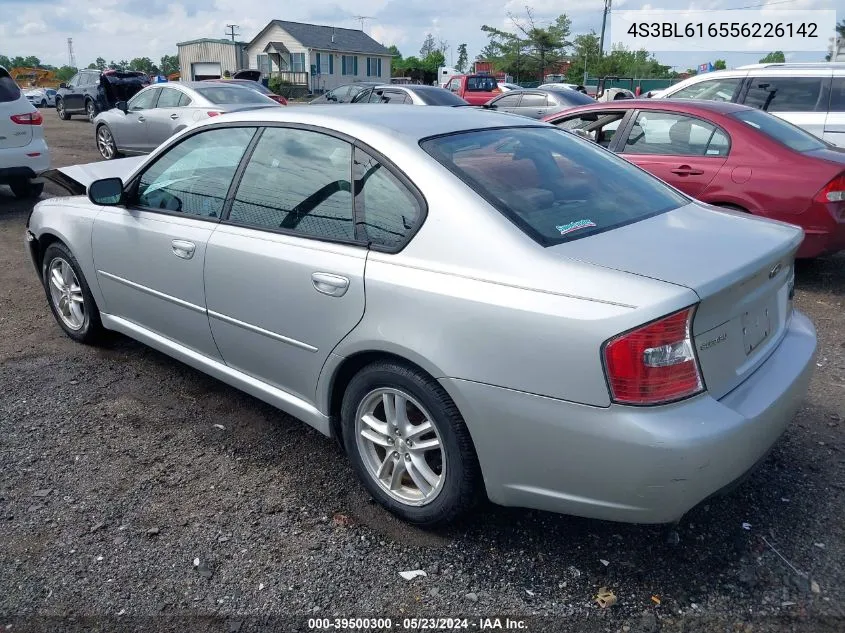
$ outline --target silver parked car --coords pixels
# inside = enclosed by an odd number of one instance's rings
[[[41,201],[30,216],[25,237],[55,319],[70,338],[89,344],[109,329],[128,335],[278,407],[342,442],[358,476],[375,499],[407,521],[427,525],[452,520],[483,493],[496,503],[630,522],[671,522],[754,467],[782,434],[805,395],[816,349],[815,327],[793,307],[793,257],[802,239],[801,228],[699,204],[597,145],[546,124],[515,116],[464,108],[349,106],[342,108],[277,108],[220,116],[187,129],[146,157],[72,167],[52,176],[79,196]]]
[[[279,103],[250,88],[229,83],[199,82],[181,82],[177,83],[154,84],[145,88],[136,94],[127,102],[118,102],[116,107],[101,113],[94,120],[95,138],[98,150],[107,161],[124,155],[149,153],[172,135],[199,121],[225,113],[265,107],[279,107]]]

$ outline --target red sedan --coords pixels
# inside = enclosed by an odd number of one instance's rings
[[[845,152],[778,118],[756,109],[732,103],[673,99],[669,100],[627,100],[581,106],[548,116],[544,120],[589,138],[653,174],[694,198],[717,206],[728,207],[801,226],[806,234],[797,256],[809,258],[845,249]]]

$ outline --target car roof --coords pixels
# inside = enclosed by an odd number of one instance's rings
[[[339,108],[273,108],[243,111],[220,116],[199,125],[237,121],[241,122],[296,123],[322,127],[352,136],[366,142],[368,138],[385,138],[416,146],[419,141],[428,137],[466,131],[494,128],[544,126],[541,122],[523,117],[468,108],[422,108],[411,105],[398,105],[387,108],[371,104],[352,104]]]
[[[615,101],[599,102],[578,106],[559,113],[555,113],[555,118],[577,111],[614,109],[668,110],[682,112],[698,113],[707,112],[726,115],[739,111],[754,110],[751,107],[735,103],[729,102],[689,99],[649,99],[627,99]]]

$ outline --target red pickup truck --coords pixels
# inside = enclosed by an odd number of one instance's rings
[[[455,75],[450,77],[445,87],[465,100],[472,105],[483,105],[493,98],[499,95],[502,91],[498,86],[496,78],[490,75],[483,75],[476,74],[472,75]]]

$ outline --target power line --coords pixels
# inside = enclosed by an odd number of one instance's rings
[[[229,31],[225,34],[230,37],[233,42],[235,41],[235,37],[241,35],[238,33],[236,33],[236,29],[238,29],[240,25],[232,24],[227,24],[226,27]]]

